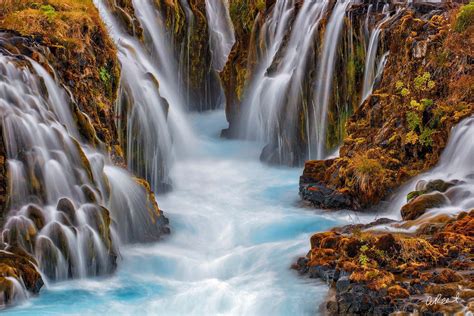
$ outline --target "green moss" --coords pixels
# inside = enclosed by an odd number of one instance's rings
[[[100,79],[106,84],[110,82],[111,78],[111,76],[107,68],[105,67],[101,67],[99,73]]]
[[[359,257],[359,262],[362,266],[366,266],[368,262],[369,258],[368,259],[367,255],[363,254],[360,254]]]
[[[52,22],[57,15],[55,8],[48,4],[49,5],[44,5],[40,6],[40,11],[41,9],[42,13],[46,15],[48,19],[48,21]]]
[[[419,116],[416,112],[410,111],[411,112],[407,112],[406,117],[409,129],[412,131],[419,130],[421,127],[421,120]]]
[[[257,0],[256,3],[256,8],[261,11],[265,10],[266,9],[266,5],[265,0]]]
[[[433,144],[432,134],[434,133],[434,130],[430,128],[424,128],[419,138],[421,144],[426,147],[431,147]]]
[[[470,3],[463,6],[460,11],[457,17],[455,24],[455,31],[459,32],[463,32],[469,27],[473,24],[474,18],[474,1],[471,1]]]

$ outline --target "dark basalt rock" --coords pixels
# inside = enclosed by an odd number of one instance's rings
[[[395,220],[387,218],[380,218],[368,224],[353,224],[335,228],[333,230],[342,234],[347,234],[351,233],[355,231],[359,231],[381,225],[384,225],[396,222]]]
[[[323,184],[311,183],[307,184],[300,185],[300,195],[302,199],[310,202],[314,206],[319,208],[330,209],[336,209],[353,208],[353,203],[352,198],[348,195],[344,193],[334,190],[330,189]]]

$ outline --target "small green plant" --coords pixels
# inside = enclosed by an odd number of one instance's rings
[[[108,83],[111,79],[111,74],[110,76],[109,72],[106,67],[101,67],[99,71],[99,74],[100,78],[104,83]]]
[[[406,88],[402,88],[400,92],[400,94],[404,97],[408,96],[409,94],[410,96],[410,90]]]
[[[435,83],[431,78],[431,74],[428,72],[424,72],[422,76],[417,76],[414,80],[414,86],[416,90],[424,91],[428,91],[433,89],[435,87]]]
[[[419,116],[416,112],[410,111],[411,112],[407,112],[406,117],[409,129],[412,131],[419,130],[421,129],[421,120]]]
[[[411,131],[405,135],[405,141],[406,143],[414,145],[415,144],[418,142],[419,138],[416,132],[412,131]]]
[[[474,20],[474,1],[470,1],[470,3],[463,6],[457,16],[454,29],[455,29],[455,31],[460,33],[465,31],[468,27],[472,25]]]
[[[360,254],[359,257],[359,262],[362,266],[366,266],[369,260],[369,258],[364,254]]]
[[[429,107],[433,106],[434,103],[433,100],[424,98],[424,99],[421,100],[421,104],[423,105],[423,110]]]
[[[378,257],[384,260],[387,258],[387,253],[386,255],[385,251],[379,249],[375,249],[375,253],[377,256]]]
[[[395,86],[397,90],[401,90],[404,86],[404,83],[401,81],[397,81]]]
[[[57,13],[54,7],[48,4],[49,5],[42,5],[41,4],[40,9],[44,15],[46,15],[47,18],[49,22],[52,22],[56,16],[57,14]]]
[[[433,144],[432,134],[435,131],[430,128],[424,128],[420,135],[419,139],[421,144],[426,147],[431,147]]]

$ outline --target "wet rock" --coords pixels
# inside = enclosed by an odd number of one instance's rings
[[[401,212],[402,218],[405,220],[413,220],[418,218],[424,214],[428,209],[433,208],[440,207],[448,202],[446,197],[441,193],[435,192],[433,193],[421,195],[411,200],[405,205],[402,207]]]
[[[423,180],[418,181],[416,185],[416,190],[411,192],[407,196],[407,202],[415,198],[424,194],[435,192],[435,191],[443,193],[455,185],[459,184],[459,181],[455,180],[456,181],[445,181],[441,179],[434,180],[429,181]]]
[[[32,204],[27,207],[26,212],[25,212],[27,217],[32,220],[36,227],[38,231],[42,229],[43,228],[45,224],[45,220],[42,209],[39,207],[35,205]]]
[[[387,218],[380,218],[368,224],[352,224],[340,227],[334,228],[333,230],[340,233],[345,234],[349,234],[355,231],[360,231],[378,226],[383,225],[387,225],[396,222],[395,220]]]
[[[82,185],[81,188],[88,203],[96,203],[97,201],[97,197],[95,192],[90,186],[86,185]]]
[[[19,283],[21,279],[27,290],[34,294],[38,294],[44,283],[40,274],[36,269],[37,262],[32,258],[23,254],[18,254],[0,249],[0,278],[6,276],[15,278]],[[3,282],[0,282],[3,286],[0,291],[3,290],[4,292],[11,293],[11,284]],[[4,299],[3,303],[8,305],[8,304],[15,303],[11,301],[12,297],[8,295],[4,295]]]
[[[321,184],[308,184],[300,186],[300,195],[303,199],[312,203],[315,207],[327,209],[333,209],[352,208],[353,205],[351,197],[347,194],[330,189],[325,186]]]
[[[59,211],[63,212],[68,218],[70,222],[74,225],[78,224],[77,223],[75,206],[71,200],[67,198],[62,198],[58,201],[56,209]]]
[[[391,298],[406,298],[410,296],[410,293],[405,289],[398,285],[391,286],[393,287],[388,288],[388,293]]]
[[[434,283],[443,284],[462,281],[463,277],[460,274],[450,269],[445,269],[440,272],[441,273],[436,273],[434,276],[433,281]]]
[[[340,293],[348,291],[350,287],[351,283],[348,276],[344,276],[340,278],[339,279],[336,283],[336,291]]]

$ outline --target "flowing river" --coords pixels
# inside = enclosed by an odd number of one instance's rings
[[[355,220],[366,221],[372,218],[354,218],[352,212],[320,213],[300,207],[297,193],[299,169],[269,167],[259,162],[260,144],[246,141],[231,141],[218,138],[219,132],[226,124],[223,110],[200,114],[192,114],[190,118],[198,135],[199,149],[193,156],[177,161],[171,171],[175,190],[158,198],[161,207],[170,219],[172,234],[164,240],[155,244],[122,247],[118,270],[113,276],[74,280],[51,284],[42,290],[41,295],[5,312],[6,315],[47,314],[119,314],[208,315],[212,314],[291,315],[314,314],[326,295],[327,287],[323,282],[301,278],[290,267],[292,262],[307,251],[309,238],[312,233]]]

